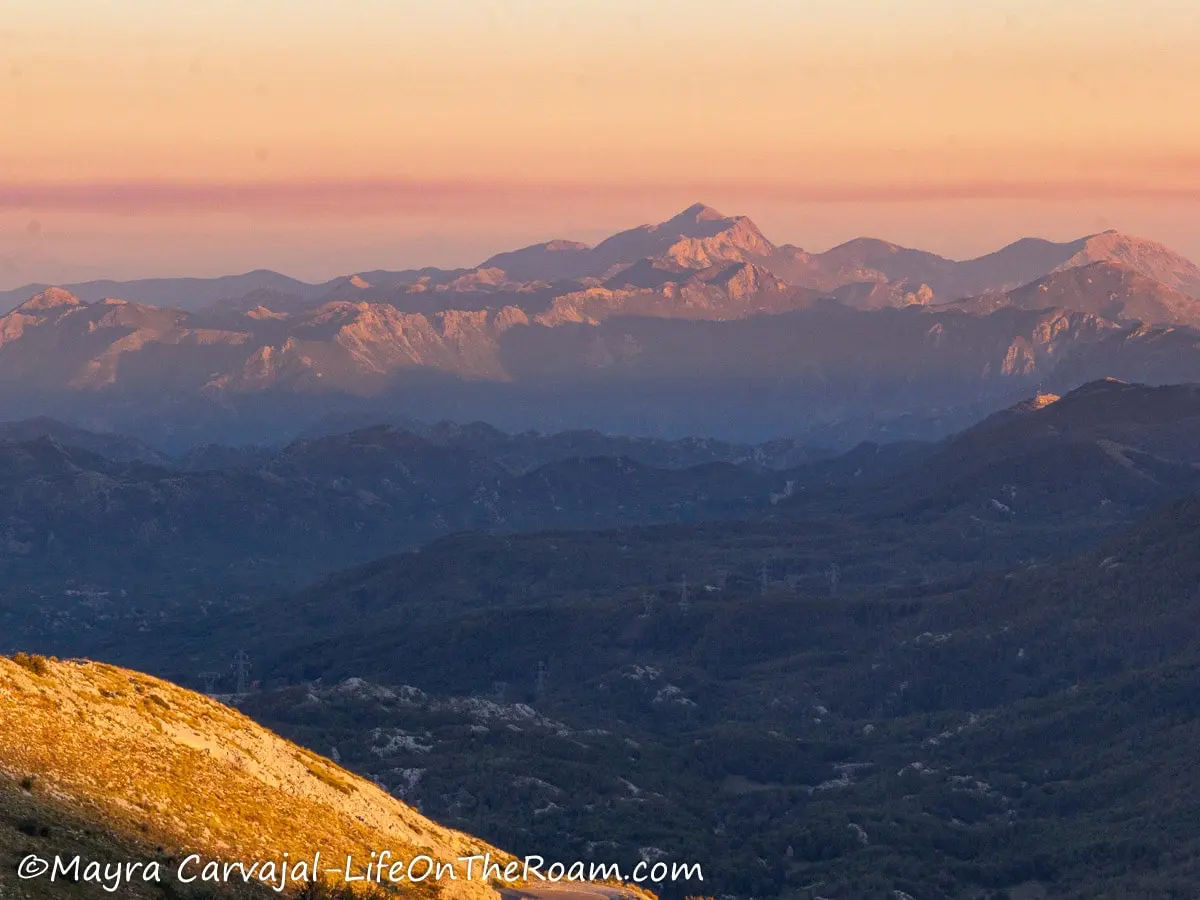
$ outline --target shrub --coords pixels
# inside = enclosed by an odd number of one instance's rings
[[[314,767],[306,766],[307,771],[318,780],[342,793],[349,795],[354,792],[354,786],[329,772],[320,770]]]
[[[14,662],[37,676],[46,676],[49,672],[49,667],[46,658],[40,655],[35,655],[19,652],[12,657]]]
[[[23,834],[33,837],[48,837],[50,833],[49,827],[32,819],[24,819],[18,823],[17,830]]]

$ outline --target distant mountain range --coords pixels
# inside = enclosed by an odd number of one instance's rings
[[[853,286],[908,286],[920,302],[943,302],[1016,288],[1054,272],[1098,262],[1119,263],[1186,295],[1200,296],[1200,268],[1158,243],[1110,231],[1062,243],[1027,237],[985,256],[960,262],[873,238],[858,238],[821,253],[811,253],[791,245],[776,245],[746,216],[729,217],[698,203],[663,223],[638,227],[616,234],[593,247],[574,241],[554,240],[493,256],[473,269],[378,270],[342,276],[323,283],[308,283],[269,270],[212,278],[159,278],[128,281],[99,280],[58,285],[88,304],[115,297],[135,303],[195,311],[211,308],[250,310],[262,306],[279,313],[331,302],[386,299],[404,306],[404,294],[536,293],[538,287],[576,281],[654,289],[666,283],[682,283],[707,270],[729,269],[730,264],[752,264],[792,286],[854,296]],[[34,283],[0,293],[0,308],[13,308],[54,284]],[[462,297],[433,305],[443,308],[468,308]],[[902,303],[907,295],[893,292],[892,299]]]
[[[1062,244],[1026,238],[985,257],[961,262],[871,239],[858,239],[817,255],[769,241],[751,220],[697,205],[662,223],[623,231],[594,246],[558,240],[497,255],[474,269],[358,273],[315,286],[264,270],[220,279],[167,279],[35,287],[0,296],[17,306],[0,319],[0,415],[16,418],[45,413],[170,442],[277,440],[304,430],[323,416],[363,411],[430,418],[483,418],[513,430],[597,427],[631,433],[710,434],[739,439],[831,429],[855,438],[873,435],[882,422],[916,418],[929,423],[1002,407],[1036,386],[1074,387],[1083,373],[1156,383],[1200,378],[1197,343],[1186,336],[1200,326],[1200,268],[1159,244],[1110,231]],[[274,408],[277,421],[254,412],[262,404]]]

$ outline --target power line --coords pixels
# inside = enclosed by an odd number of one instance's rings
[[[234,671],[236,683],[235,694],[238,696],[243,696],[249,693],[249,673],[251,664],[249,655],[243,650],[239,650],[235,655],[231,667]]]

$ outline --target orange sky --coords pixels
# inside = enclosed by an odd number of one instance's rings
[[[424,262],[471,264],[495,249],[555,236],[586,238],[668,215],[695,199],[754,216],[773,238],[819,249],[864,232],[958,256],[979,252],[1029,232],[1064,238],[1112,225],[1158,238],[1200,258],[1200,115],[1200,5],[1188,0],[1057,0],[1048,12],[1030,0],[773,0],[606,0],[449,0],[438,5],[400,0],[218,0],[190,5],[131,0],[9,0],[0,28],[0,284],[91,269],[118,275],[208,273],[265,265],[308,277]]]

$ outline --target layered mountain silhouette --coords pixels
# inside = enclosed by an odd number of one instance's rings
[[[423,434],[383,425],[347,433],[300,439],[280,449],[201,446],[174,460],[150,453],[135,439],[93,433],[44,419],[0,425],[0,493],[8,499],[0,519],[0,566],[36,581],[68,569],[83,578],[189,572],[221,582],[306,577],[469,528],[511,532],[548,527],[577,528],[726,518],[768,508],[787,485],[784,472],[823,455],[789,440],[754,446],[700,440],[675,442],[609,437],[592,432],[507,435],[480,423],[464,426],[445,423],[425,428]]]
[[[1198,649],[1194,635],[1200,460],[1200,387],[1128,384],[1109,377],[1057,394],[1043,389],[940,441],[861,445],[837,456],[790,461],[786,445],[746,447],[575,435],[508,434],[478,423],[375,427],[309,437],[277,450],[248,451],[202,471],[106,458],[38,435],[41,430],[128,454],[128,444],[41,421],[14,424],[0,447],[0,562],[7,577],[0,640],[41,652],[84,654],[155,672],[179,684],[232,683],[222,667],[239,648],[251,657],[262,688],[239,700],[241,710],[295,745],[215,702],[127,669],[26,656],[0,660],[0,864],[40,849],[83,845],[99,856],[166,858],[193,841],[195,853],[253,855],[261,847],[390,845],[440,856],[483,841],[587,860],[601,841],[621,861],[657,848],[677,859],[704,859],[707,890],[766,897],[837,878],[837,896],[905,895],[952,876],[955,895],[1127,888],[1128,896],[1188,895],[1191,856],[1180,852],[1165,874],[1157,855],[1191,838]],[[873,341],[901,340],[900,323],[928,321],[929,311],[838,309],[848,322],[881,322]],[[986,319],[947,309],[941,346],[976,353],[966,329]],[[1052,333],[1069,325],[1040,311],[1000,310]],[[794,863],[768,870],[757,863],[764,841]],[[682,323],[697,330],[748,325],[750,321]],[[1099,342],[1131,333],[1111,321]]]
[[[738,433],[780,416],[762,397],[785,394],[801,401],[774,431],[799,431],[825,423],[916,415],[928,419],[981,404],[995,408],[1046,381],[1064,389],[1107,374],[1160,384],[1197,370],[1196,345],[1162,335],[1162,329],[1200,327],[1200,269],[1157,243],[1110,232],[1062,244],[1028,238],[982,258],[959,262],[865,237],[818,254],[771,243],[751,220],[698,204],[661,223],[629,229],[594,246],[555,240],[493,257],[474,269],[363,272],[312,286],[264,271],[226,278],[91,283],[26,292],[0,321],[0,382],[14,387],[0,403],[0,414],[13,419],[47,410],[77,420],[85,409],[99,427],[132,429],[131,416],[201,421],[196,404],[207,404],[217,419],[259,394],[312,397],[316,417],[347,407],[343,398],[382,398],[382,406],[427,418],[440,406],[456,406],[460,418],[484,417],[506,427],[550,429],[598,426],[634,432],[656,417],[668,432]],[[746,420],[721,432],[682,408],[708,395],[716,420]],[[1120,371],[1104,371],[1119,343],[1124,364]]]
[[[24,420],[0,423],[0,442],[24,443],[45,438],[64,446],[76,447],[119,463],[147,463],[157,465],[166,465],[170,462],[166,455],[150,447],[143,442],[125,435],[97,433],[43,416]]]

